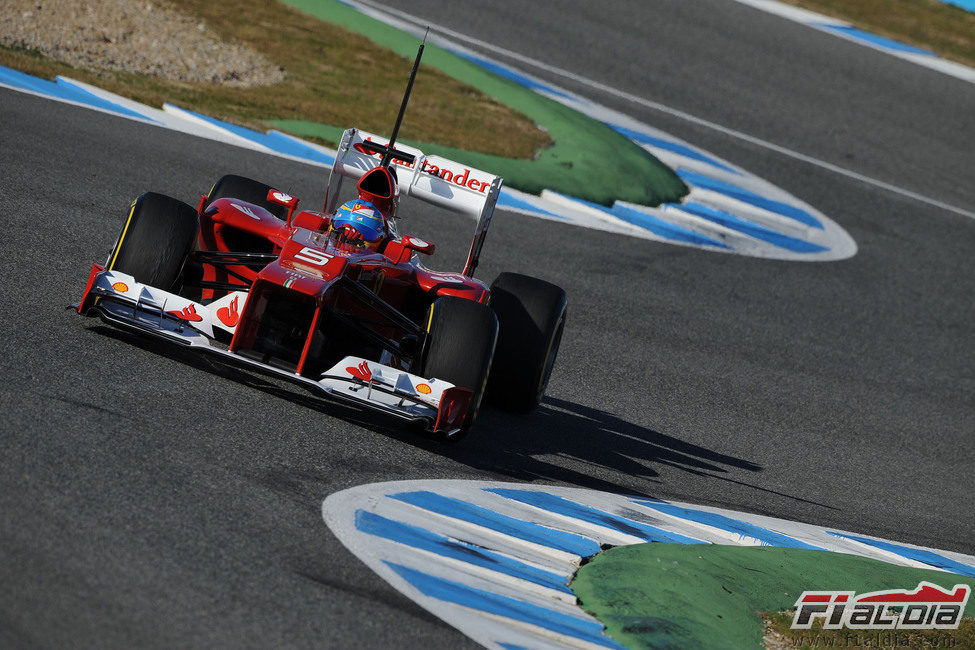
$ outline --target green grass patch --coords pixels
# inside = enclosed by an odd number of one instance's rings
[[[544,128],[554,142],[553,146],[538,151],[535,160],[531,161],[479,151],[422,135],[417,129],[420,118],[409,109],[401,134],[403,141],[415,145],[427,153],[438,154],[504,176],[506,184],[534,194],[546,188],[607,205],[618,199],[649,205],[679,200],[688,189],[672,171],[643,149],[605,125],[506,79],[500,77],[471,62],[435,46],[428,46],[424,54],[425,63],[476,88],[488,96],[526,116]],[[412,56],[418,46],[416,38],[364,15],[334,0],[286,0],[292,5],[315,16],[363,34],[402,56]],[[472,129],[489,136],[500,137],[502,133],[492,133],[489,126],[477,123],[476,115]],[[314,126],[291,124],[292,133],[309,135]],[[415,93],[418,100],[423,92],[436,94],[437,90],[421,91],[418,84]],[[386,133],[387,127],[376,133]]]
[[[975,13],[935,0],[781,0],[789,4],[848,21],[862,29],[882,35],[910,45],[930,50],[947,59],[975,67]]]
[[[884,589],[914,589],[922,579],[946,588],[965,583],[975,588],[975,580],[938,571],[899,566],[867,558],[815,550],[713,545],[686,545],[656,543],[611,548],[581,568],[571,586],[583,607],[606,625],[609,636],[630,648],[760,648],[765,626],[761,613],[790,610],[804,590],[852,590],[860,593]],[[975,614],[975,599],[970,599],[965,616]]]

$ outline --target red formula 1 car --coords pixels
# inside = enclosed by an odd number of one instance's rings
[[[151,335],[231,360],[244,367],[287,378],[327,396],[416,422],[445,439],[457,438],[471,428],[484,394],[502,408],[526,412],[538,405],[553,368],[566,318],[566,293],[552,283],[513,273],[502,273],[490,287],[473,277],[502,182],[498,177],[349,128],[344,136],[329,178],[324,211],[298,211],[298,200],[265,184],[238,176],[223,176],[196,207],[160,194],[146,193],[135,200],[106,265],[94,265],[77,312],[96,316],[113,325]],[[433,253],[434,245],[416,237],[398,234],[396,213],[401,195],[459,212],[477,221],[467,264],[461,272],[433,272],[422,265],[418,256]],[[357,179],[355,198],[339,206],[343,178]]]

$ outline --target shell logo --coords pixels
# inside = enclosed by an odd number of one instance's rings
[[[128,292],[129,288],[127,284],[123,282],[116,282],[112,284],[112,289],[118,292]]]
[[[424,383],[416,385],[416,390],[420,393],[425,394],[429,394],[433,391],[430,386]]]

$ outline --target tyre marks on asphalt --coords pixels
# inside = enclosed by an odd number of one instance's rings
[[[822,550],[857,555],[905,566],[942,570],[975,577],[975,557],[906,544],[774,518],[644,497],[625,496],[585,489],[495,482],[431,480],[386,482],[359,486],[330,495],[322,504],[323,519],[335,535],[357,557],[400,592],[483,645],[492,648],[621,648],[602,633],[603,625],[580,608],[568,585],[582,562],[608,547],[649,542],[779,547]]]

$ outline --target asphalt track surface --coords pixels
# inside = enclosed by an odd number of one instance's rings
[[[675,134],[775,182],[836,220],[858,241],[859,254],[837,264],[781,262],[717,254],[596,232],[499,212],[485,248],[481,278],[516,269],[558,282],[570,295],[570,319],[558,366],[542,409],[527,418],[486,410],[475,433],[454,447],[415,437],[384,420],[314,401],[298,389],[211,366],[163,345],[141,341],[63,310],[78,298],[91,262],[105,259],[131,198],[151,189],[193,202],[224,172],[255,176],[317,204],[322,200],[322,170],[7,90],[0,90],[0,209],[4,215],[0,413],[0,647],[461,647],[472,642],[402,597],[346,552],[320,520],[320,502],[333,491],[367,482],[414,478],[467,478],[549,482],[658,496],[779,516],[945,549],[975,553],[975,404],[975,222],[657,112],[580,88],[586,95]],[[975,86],[727,1],[550,3],[547,12],[526,13],[522,2],[409,2],[414,14],[639,95],[872,177],[974,210]],[[433,209],[411,213],[403,228],[438,242],[434,267],[459,268],[465,256],[472,226]]]

